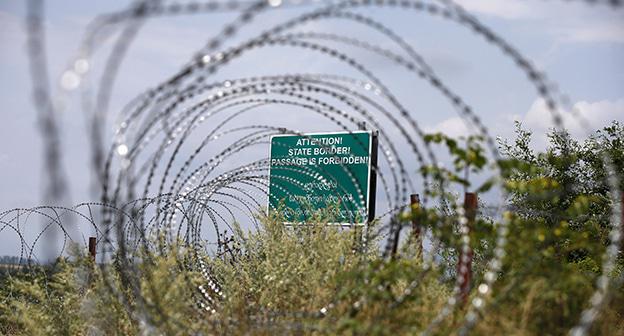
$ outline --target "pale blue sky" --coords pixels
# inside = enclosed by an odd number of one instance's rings
[[[624,120],[624,9],[615,10],[605,5],[589,6],[582,1],[532,0],[465,0],[459,2],[531,60],[566,92],[583,115],[598,129],[613,119]],[[510,137],[513,129],[512,120],[519,120],[536,133],[544,132],[551,124],[534,90],[520,71],[496,49],[462,26],[420,13],[375,8],[356,10],[385,24],[403,37],[420,53],[446,83],[464,98],[481,117],[494,135]],[[31,90],[25,50],[24,0],[3,0],[0,5],[0,104],[4,118],[0,126],[0,209],[35,206],[41,202],[41,143],[30,98]],[[107,130],[111,132],[116,116],[123,105],[138,94],[174,73],[194,55],[234,14],[226,13],[154,18],[148,21],[137,37],[122,66],[110,107]],[[59,0],[46,2],[49,66],[55,84],[76,52],[86,26],[96,15],[124,8],[129,3],[122,1],[96,1]],[[401,69],[389,65],[381,58],[353,49],[345,48],[359,57],[367,66],[376,71],[427,130],[441,130],[456,136],[465,133],[465,128],[450,105],[429,87],[413,78],[406,78]],[[216,80],[266,74],[306,72],[354,75],[327,58],[293,49],[277,48],[250,54],[235,66],[217,74]],[[60,118],[63,137],[64,166],[71,176],[71,198],[74,203],[91,199],[85,120],[80,110],[79,95],[69,96],[68,108]],[[388,46],[388,41],[357,26],[335,20],[328,20],[304,26],[300,31],[336,32],[382,46]],[[303,9],[276,9],[261,15],[229,43],[236,43],[255,35],[262,29],[301,13]],[[323,131],[294,116],[288,122],[303,131]],[[103,59],[100,51],[93,65],[96,75]],[[573,123],[568,125],[577,136],[582,136],[578,126]],[[111,45],[104,45],[101,51],[108,52]]]

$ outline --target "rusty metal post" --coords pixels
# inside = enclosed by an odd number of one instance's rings
[[[460,301],[462,304],[466,304],[471,285],[472,271],[472,265],[473,253],[472,249],[469,245],[467,251],[462,248],[460,251],[459,256],[457,274],[460,284]],[[466,192],[464,202],[465,215],[468,221],[466,225],[468,229],[468,235],[469,235],[473,227],[478,207],[478,199],[476,193],[470,193]]]
[[[420,207],[420,201],[419,194],[410,194],[410,201],[412,216],[412,230],[413,234],[416,244],[416,251],[417,255],[415,256],[419,259],[422,259],[423,253],[421,230],[420,224],[417,217],[415,213]]]
[[[96,237],[89,237],[89,253],[92,260],[93,261],[95,262],[96,252]]]

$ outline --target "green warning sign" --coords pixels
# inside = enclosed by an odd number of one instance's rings
[[[276,135],[271,137],[270,156],[269,211],[282,211],[287,223],[307,223],[320,209],[330,215],[329,223],[345,225],[363,225],[370,215],[371,197],[371,179],[374,188],[374,177],[371,173],[371,167],[376,164],[376,148],[373,148],[376,143],[371,132],[365,131],[356,132],[322,133],[299,135]]]

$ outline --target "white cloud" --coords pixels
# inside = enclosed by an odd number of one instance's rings
[[[435,133],[440,132],[446,135],[451,137],[455,137],[466,136],[472,133],[467,126],[464,120],[460,117],[452,117],[442,121],[434,126],[425,127],[425,133]]]
[[[561,42],[570,43],[605,42],[624,43],[624,14],[620,11],[613,11],[609,6],[601,6],[589,7],[583,4],[556,2],[509,0],[505,1],[483,0],[455,0],[455,2],[474,14],[510,20],[532,21],[532,25],[538,24],[540,30],[553,36]]]
[[[556,31],[556,35],[559,35],[561,40],[565,42],[605,42],[624,43],[624,25],[620,22],[607,21],[603,22],[595,22],[588,25],[581,25],[574,27],[570,27]]]
[[[483,0],[456,0],[455,2],[468,11],[474,13],[498,17],[506,19],[517,19],[530,17],[533,12],[528,4],[522,1],[505,1]]]
[[[595,102],[581,101],[574,104],[573,111],[562,111],[564,127],[569,130],[572,134],[578,137],[585,135],[594,131],[608,124],[614,120],[620,120],[624,119],[624,97],[615,101],[605,100]],[[554,127],[551,114],[548,110],[542,98],[535,100],[522,120],[526,126],[541,130],[545,130]],[[583,127],[581,120],[585,120],[587,127]]]
[[[575,138],[581,140],[599,129],[610,124],[613,120],[624,121],[624,98],[613,100],[604,100],[592,102],[586,101],[578,101],[573,105],[574,113],[567,111],[562,112],[563,127]],[[543,99],[539,98],[534,101],[524,115],[512,114],[503,114],[486,123],[492,137],[501,137],[505,139],[515,139],[515,133],[514,121],[520,121],[525,129],[533,132],[532,144],[535,149],[542,150],[546,148],[548,141],[546,134],[555,126],[552,116]],[[453,137],[466,136],[473,133],[461,117],[451,117],[432,126],[424,127],[426,133],[440,132]],[[579,120],[585,120],[585,127]]]
[[[595,101],[597,102],[580,101],[574,104],[573,108],[574,112],[568,111],[562,111],[563,127],[568,130],[573,137],[577,139],[583,139],[595,131],[609,124],[614,120],[624,121],[624,97],[613,101],[609,100]],[[534,143],[536,147],[542,149],[545,147],[547,139],[545,133],[555,126],[552,116],[542,98],[535,100],[525,115],[517,120],[522,122],[524,127],[532,131],[534,135]]]

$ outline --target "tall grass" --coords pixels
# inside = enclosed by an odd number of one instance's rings
[[[142,255],[132,267],[137,284],[124,283],[121,269],[114,264],[97,267],[87,258],[81,258],[77,252],[73,258],[58,260],[53,269],[36,271],[3,279],[0,309],[1,333],[8,335],[135,335],[140,333],[171,335],[272,335],[276,334],[345,335],[413,335],[427,328],[451,296],[453,283],[448,281],[448,270],[455,265],[445,265],[442,259],[434,268],[425,270],[409,244],[404,246],[399,258],[388,260],[381,257],[373,240],[370,249],[361,252],[358,229],[341,229],[320,224],[292,227],[284,226],[279,218],[263,218],[259,230],[246,232],[237,227],[227,253],[211,255],[173,245],[167,252]],[[522,251],[534,243],[524,240],[524,246],[510,246],[505,268],[492,294],[491,301],[472,332],[477,335],[564,335],[578,320],[592,293],[594,276],[581,265],[562,263],[554,257],[543,254],[522,255]],[[194,267],[185,267],[199,259],[205,263],[222,288],[224,296],[216,306],[216,314],[197,306],[198,286],[206,282]],[[591,332],[597,335],[622,335],[624,328],[624,297],[620,288],[612,302],[600,316]],[[459,307],[433,329],[434,334],[454,334],[463,321],[466,310]]]

